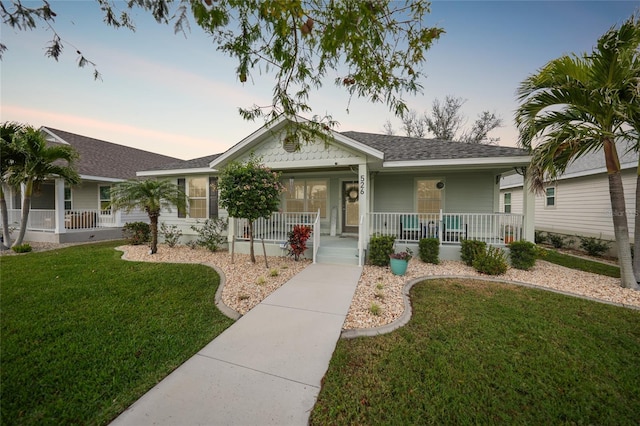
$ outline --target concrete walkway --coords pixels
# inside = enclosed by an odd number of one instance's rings
[[[115,426],[128,425],[306,425],[320,389],[321,383],[336,345],[362,270],[358,267],[344,265],[312,264],[273,293],[152,389],[111,423]]]

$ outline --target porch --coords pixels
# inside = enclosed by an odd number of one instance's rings
[[[30,209],[27,225],[27,232],[25,236],[25,241],[62,243],[73,242],[108,240],[122,238],[122,218],[119,212],[113,212],[109,210],[90,209],[74,210],[65,210],[61,220],[56,221],[56,210],[42,209]],[[10,228],[18,230],[21,220],[21,209],[8,209],[8,221]]]
[[[411,247],[416,253],[419,240],[423,238],[438,238],[441,248],[441,259],[459,259],[460,242],[464,239],[471,239],[483,241],[490,245],[504,246],[511,242],[525,238],[523,215],[506,213],[445,213],[441,211],[436,214],[392,212],[374,212],[360,218],[360,225],[358,234],[329,235],[328,229],[321,228],[319,212],[291,213],[274,213],[269,219],[259,219],[254,222],[254,238],[257,243],[264,241],[268,256],[286,255],[288,235],[295,225],[305,225],[314,228],[311,237],[307,243],[308,249],[305,255],[318,263],[342,263],[363,265],[370,238],[374,235],[387,235],[395,237],[397,248]],[[234,219],[229,228],[229,241],[248,242],[248,222],[244,219]]]

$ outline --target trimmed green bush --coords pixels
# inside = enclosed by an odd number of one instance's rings
[[[598,257],[605,253],[609,248],[610,242],[605,241],[592,237],[583,237],[579,236],[580,240],[580,247],[588,253],[589,255]]]
[[[522,240],[520,241],[515,241],[509,244],[511,266],[517,269],[528,270],[534,266],[536,262],[536,258],[538,257],[538,248],[534,243]]]
[[[484,253],[486,250],[486,243],[482,241],[472,240],[465,240],[467,239],[461,241],[461,258],[464,263],[469,266],[472,266],[474,258],[480,253]]]
[[[489,246],[485,252],[477,253],[473,261],[473,266],[478,272],[489,275],[500,275],[506,273],[508,266],[506,256],[503,250],[494,246]]]
[[[25,253],[30,252],[32,251],[32,247],[27,243],[26,243],[12,247],[12,250],[16,253]]]
[[[369,245],[369,251],[368,255],[370,264],[378,266],[389,266],[389,257],[394,251],[395,236],[381,235],[376,235],[371,237]]]
[[[151,233],[149,224],[144,222],[131,222],[125,224],[123,228],[123,236],[128,244],[135,245],[141,245],[150,241]]]
[[[419,257],[423,262],[435,264],[439,264],[439,240],[436,238],[424,238],[419,240]]]

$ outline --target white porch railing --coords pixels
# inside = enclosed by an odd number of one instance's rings
[[[64,219],[65,229],[90,229],[116,227],[116,217],[114,212],[110,210],[86,209],[81,210],[66,210]]]
[[[109,210],[102,211],[97,209],[86,209],[82,210],[65,210],[64,223],[65,228],[69,230],[78,229],[91,229],[116,227],[116,215]],[[29,214],[27,228],[29,230],[36,231],[55,232],[55,220],[56,210],[30,209]],[[9,226],[17,228],[20,226],[21,218],[21,209],[8,209]]]
[[[523,215],[502,213],[443,213],[442,211],[438,214],[374,212],[369,214],[370,226],[370,234],[389,235],[395,236],[397,241],[416,242],[423,238],[438,238],[441,244],[457,244],[463,239],[472,239],[484,241],[490,244],[507,244],[512,241],[523,239]]]
[[[317,258],[317,254],[320,246],[320,237],[321,233],[320,222],[320,209],[318,209],[313,225],[312,239],[313,243],[313,263],[316,263]]]
[[[288,233],[292,230],[295,225],[304,225],[313,227],[314,231],[311,237],[314,243],[314,251],[315,249],[315,240],[319,238],[319,212],[287,213],[274,212],[268,219],[261,218],[253,221],[253,238],[259,240],[264,239],[265,242],[282,243],[288,241]],[[235,220],[236,225],[234,234],[237,241],[249,241],[249,224],[247,219],[241,219],[239,218]],[[318,229],[316,230],[316,220]]]
[[[42,231],[55,231],[55,210],[48,210],[30,209],[27,225],[27,230]],[[20,226],[22,213],[20,209],[8,209],[8,222],[10,227],[18,229]]]

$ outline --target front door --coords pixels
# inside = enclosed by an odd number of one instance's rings
[[[358,182],[354,181],[352,182],[343,182],[342,189],[343,198],[342,209],[342,233],[358,233],[359,221],[359,189]]]

